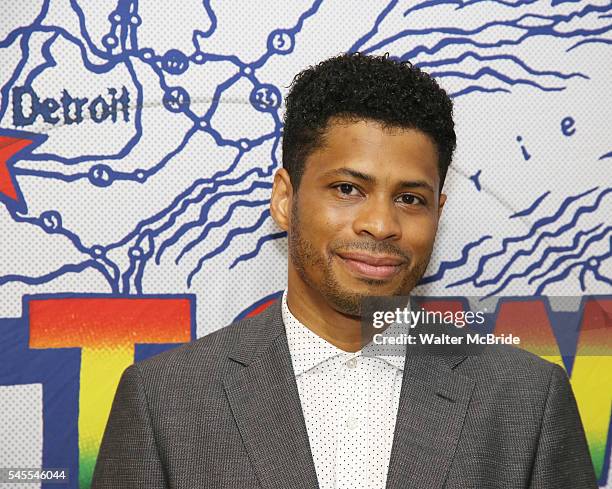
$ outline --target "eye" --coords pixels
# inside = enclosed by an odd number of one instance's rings
[[[356,195],[359,193],[354,193],[354,190],[358,192],[357,188],[353,185],[349,183],[341,183],[335,186],[338,190],[339,190],[342,195],[350,196],[351,195]]]
[[[425,201],[420,197],[412,194],[404,194],[399,197],[401,203],[412,206],[413,205],[425,205]]]

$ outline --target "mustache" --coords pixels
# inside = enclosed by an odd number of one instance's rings
[[[334,244],[331,249],[334,253],[341,252],[359,251],[368,252],[374,254],[383,254],[393,256],[405,260],[407,264],[411,262],[411,256],[407,253],[391,243],[376,241],[356,241],[352,242],[339,242]]]

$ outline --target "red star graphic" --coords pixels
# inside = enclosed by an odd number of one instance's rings
[[[8,137],[0,135],[0,193],[16,201],[18,200],[17,190],[12,180],[8,167],[7,160],[16,153],[28,146],[33,142],[27,139],[21,139]]]
[[[22,155],[28,153],[46,139],[46,136],[31,133],[23,131],[7,130],[0,129],[0,201],[3,201],[7,206],[17,208],[18,210],[25,211],[26,207],[15,178],[11,171],[13,164],[19,159],[17,154],[23,151]]]

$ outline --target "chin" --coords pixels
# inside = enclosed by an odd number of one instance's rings
[[[398,293],[399,285],[395,282],[365,279],[355,279],[350,283],[344,282],[339,282],[340,288],[350,295],[358,295],[363,297],[372,296],[384,296],[403,295]]]

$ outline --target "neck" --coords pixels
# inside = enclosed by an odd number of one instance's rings
[[[360,317],[343,314],[330,306],[321,294],[303,281],[293,267],[289,265],[287,297],[287,304],[292,314],[306,327],[319,336],[340,349],[349,352],[355,352],[364,347]]]

